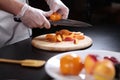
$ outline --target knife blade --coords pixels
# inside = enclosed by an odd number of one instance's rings
[[[75,20],[67,19],[62,19],[58,21],[53,21],[49,20],[50,24],[54,26],[65,26],[78,27],[84,27],[93,26],[91,24],[84,22]]]
[[[54,26],[65,26],[78,27],[84,27],[93,26],[91,24],[84,22],[75,20],[67,19],[60,19],[62,20],[55,21],[49,20],[50,24]],[[14,21],[19,22],[21,22],[21,20],[16,18],[14,18]]]

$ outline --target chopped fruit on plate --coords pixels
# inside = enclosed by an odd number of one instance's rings
[[[119,62],[118,59],[112,56],[110,57],[106,56],[103,58],[111,61],[112,61],[115,67],[115,71],[116,69],[115,74],[115,78],[120,79],[120,66],[119,68],[120,64],[120,60]]]
[[[81,40],[82,40],[86,37],[82,34],[84,33],[78,32],[73,32],[66,29],[63,29],[59,31],[56,31],[54,35],[52,34],[47,34],[46,36],[46,40],[50,41],[51,42],[56,42],[69,41],[73,41],[74,44],[78,44],[80,39]]]
[[[95,67],[97,62],[98,62],[97,57],[98,56],[90,54],[86,56],[84,63],[85,70],[87,74],[93,74],[93,71]]]
[[[60,59],[60,72],[64,75],[78,75],[82,70],[84,66],[81,60],[80,56],[79,56],[75,54],[69,54],[62,56]]]
[[[67,55],[63,55],[60,59],[60,72],[64,75],[79,75],[79,73],[83,70],[81,69],[85,69],[85,72],[88,73],[86,74],[91,76],[96,80],[113,80],[116,76],[116,78],[120,77],[118,73],[118,75],[116,74],[120,71],[117,71],[116,70],[117,67],[117,70],[119,70],[119,68],[118,64],[116,66],[116,63],[119,63],[119,61],[114,57],[110,57],[106,56],[102,58],[104,59],[98,60],[97,56],[98,57],[100,56],[93,54],[88,54],[85,58],[83,63],[82,64],[81,57],[75,54],[65,54]]]
[[[94,70],[94,75],[93,73],[95,80],[113,80],[115,76],[115,68],[113,62],[107,59],[102,59],[104,60],[99,61],[96,66]]]

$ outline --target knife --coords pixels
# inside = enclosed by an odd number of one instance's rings
[[[49,20],[50,24],[54,26],[65,26],[78,27],[84,27],[93,26],[91,24],[84,22],[75,20],[67,19],[60,19],[62,20],[54,21]]]
[[[60,19],[62,20],[55,21],[49,20],[50,24],[54,26],[65,26],[78,27],[85,27],[92,26],[92,25],[85,22],[75,20],[67,19]],[[21,22],[21,20],[17,18],[14,18],[14,21],[19,22]]]

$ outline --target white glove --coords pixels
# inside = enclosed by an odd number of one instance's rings
[[[50,28],[50,24],[46,17],[50,16],[53,12],[52,11],[46,12],[42,11],[42,10],[31,7],[26,4],[25,3],[21,11],[17,16],[20,16],[20,18],[23,23],[24,24],[31,28],[41,28],[46,27],[44,28],[49,29]]]
[[[46,1],[50,8],[53,12],[57,12],[61,14],[63,19],[69,18],[68,17],[69,11],[68,6],[67,8],[61,0],[46,0]]]

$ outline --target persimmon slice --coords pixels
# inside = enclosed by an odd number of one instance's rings
[[[63,55],[60,59],[60,72],[64,75],[78,75],[80,73],[84,66],[80,57],[81,56],[79,56],[75,54],[65,54],[67,55]]]

